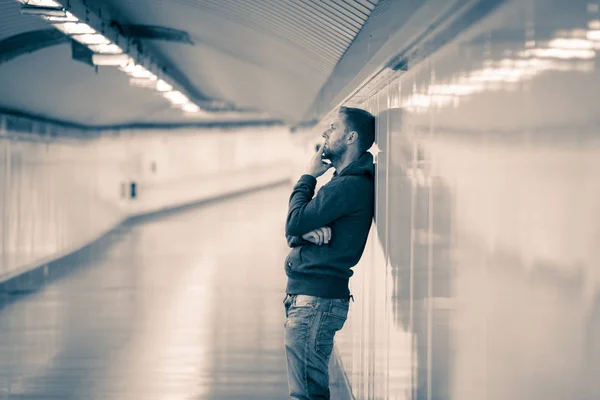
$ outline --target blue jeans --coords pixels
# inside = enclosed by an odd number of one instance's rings
[[[333,347],[335,333],[342,328],[347,318],[349,306],[349,300],[343,299],[332,299],[303,295],[287,295],[284,301],[286,315],[285,328],[285,345],[287,364],[289,393],[292,400],[313,400],[330,399],[328,363]]]

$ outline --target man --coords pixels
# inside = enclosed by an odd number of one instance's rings
[[[374,172],[373,157],[368,151],[374,142],[375,128],[375,117],[362,109],[342,107],[330,127],[322,134],[324,141],[312,159],[306,174],[301,177],[291,193],[286,224],[286,236],[291,250],[285,262],[285,268],[288,280],[284,302],[286,314],[285,331],[285,340],[290,398],[296,400],[330,399],[328,364],[333,347],[334,334],[342,328],[346,320],[351,296],[348,287],[349,279],[353,273],[351,269],[360,259],[365,247],[374,212]],[[331,167],[335,169],[332,179],[313,197],[317,179]]]

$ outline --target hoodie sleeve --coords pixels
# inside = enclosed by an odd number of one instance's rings
[[[296,247],[302,245],[312,244],[313,243],[304,239],[300,236],[296,236],[286,235],[287,242],[289,247],[291,248]]]
[[[351,185],[345,184],[345,180],[341,179],[333,181],[322,187],[314,198],[313,197],[317,181],[312,175],[303,175],[295,186],[290,197],[288,213],[286,223],[286,235],[295,236],[301,236],[313,230],[326,226],[335,220],[354,211],[354,206],[352,201],[354,189]]]

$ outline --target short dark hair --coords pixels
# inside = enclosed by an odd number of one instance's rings
[[[367,111],[362,109],[342,106],[339,111],[344,117],[344,120],[347,128],[347,132],[356,131],[358,134],[358,145],[361,152],[365,152],[371,148],[375,140],[375,117]]]

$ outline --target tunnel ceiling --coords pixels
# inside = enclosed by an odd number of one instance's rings
[[[104,126],[137,123],[183,123],[210,120],[282,119],[291,122],[299,122],[375,8],[378,0],[249,0],[87,0],[87,8],[101,12],[102,20],[113,21],[116,28],[136,26],[147,32],[180,32],[186,40],[175,40],[149,35],[140,39],[145,50],[164,62],[170,72],[186,89],[202,98],[227,102],[235,107],[235,111],[188,114],[174,108],[159,95],[147,89],[130,86],[128,76],[114,67],[94,67],[73,59],[71,41],[63,42],[8,59],[0,64],[0,108],[92,126]],[[21,4],[15,0],[0,0],[0,42],[20,34],[48,29],[50,25],[40,17],[20,14]]]

